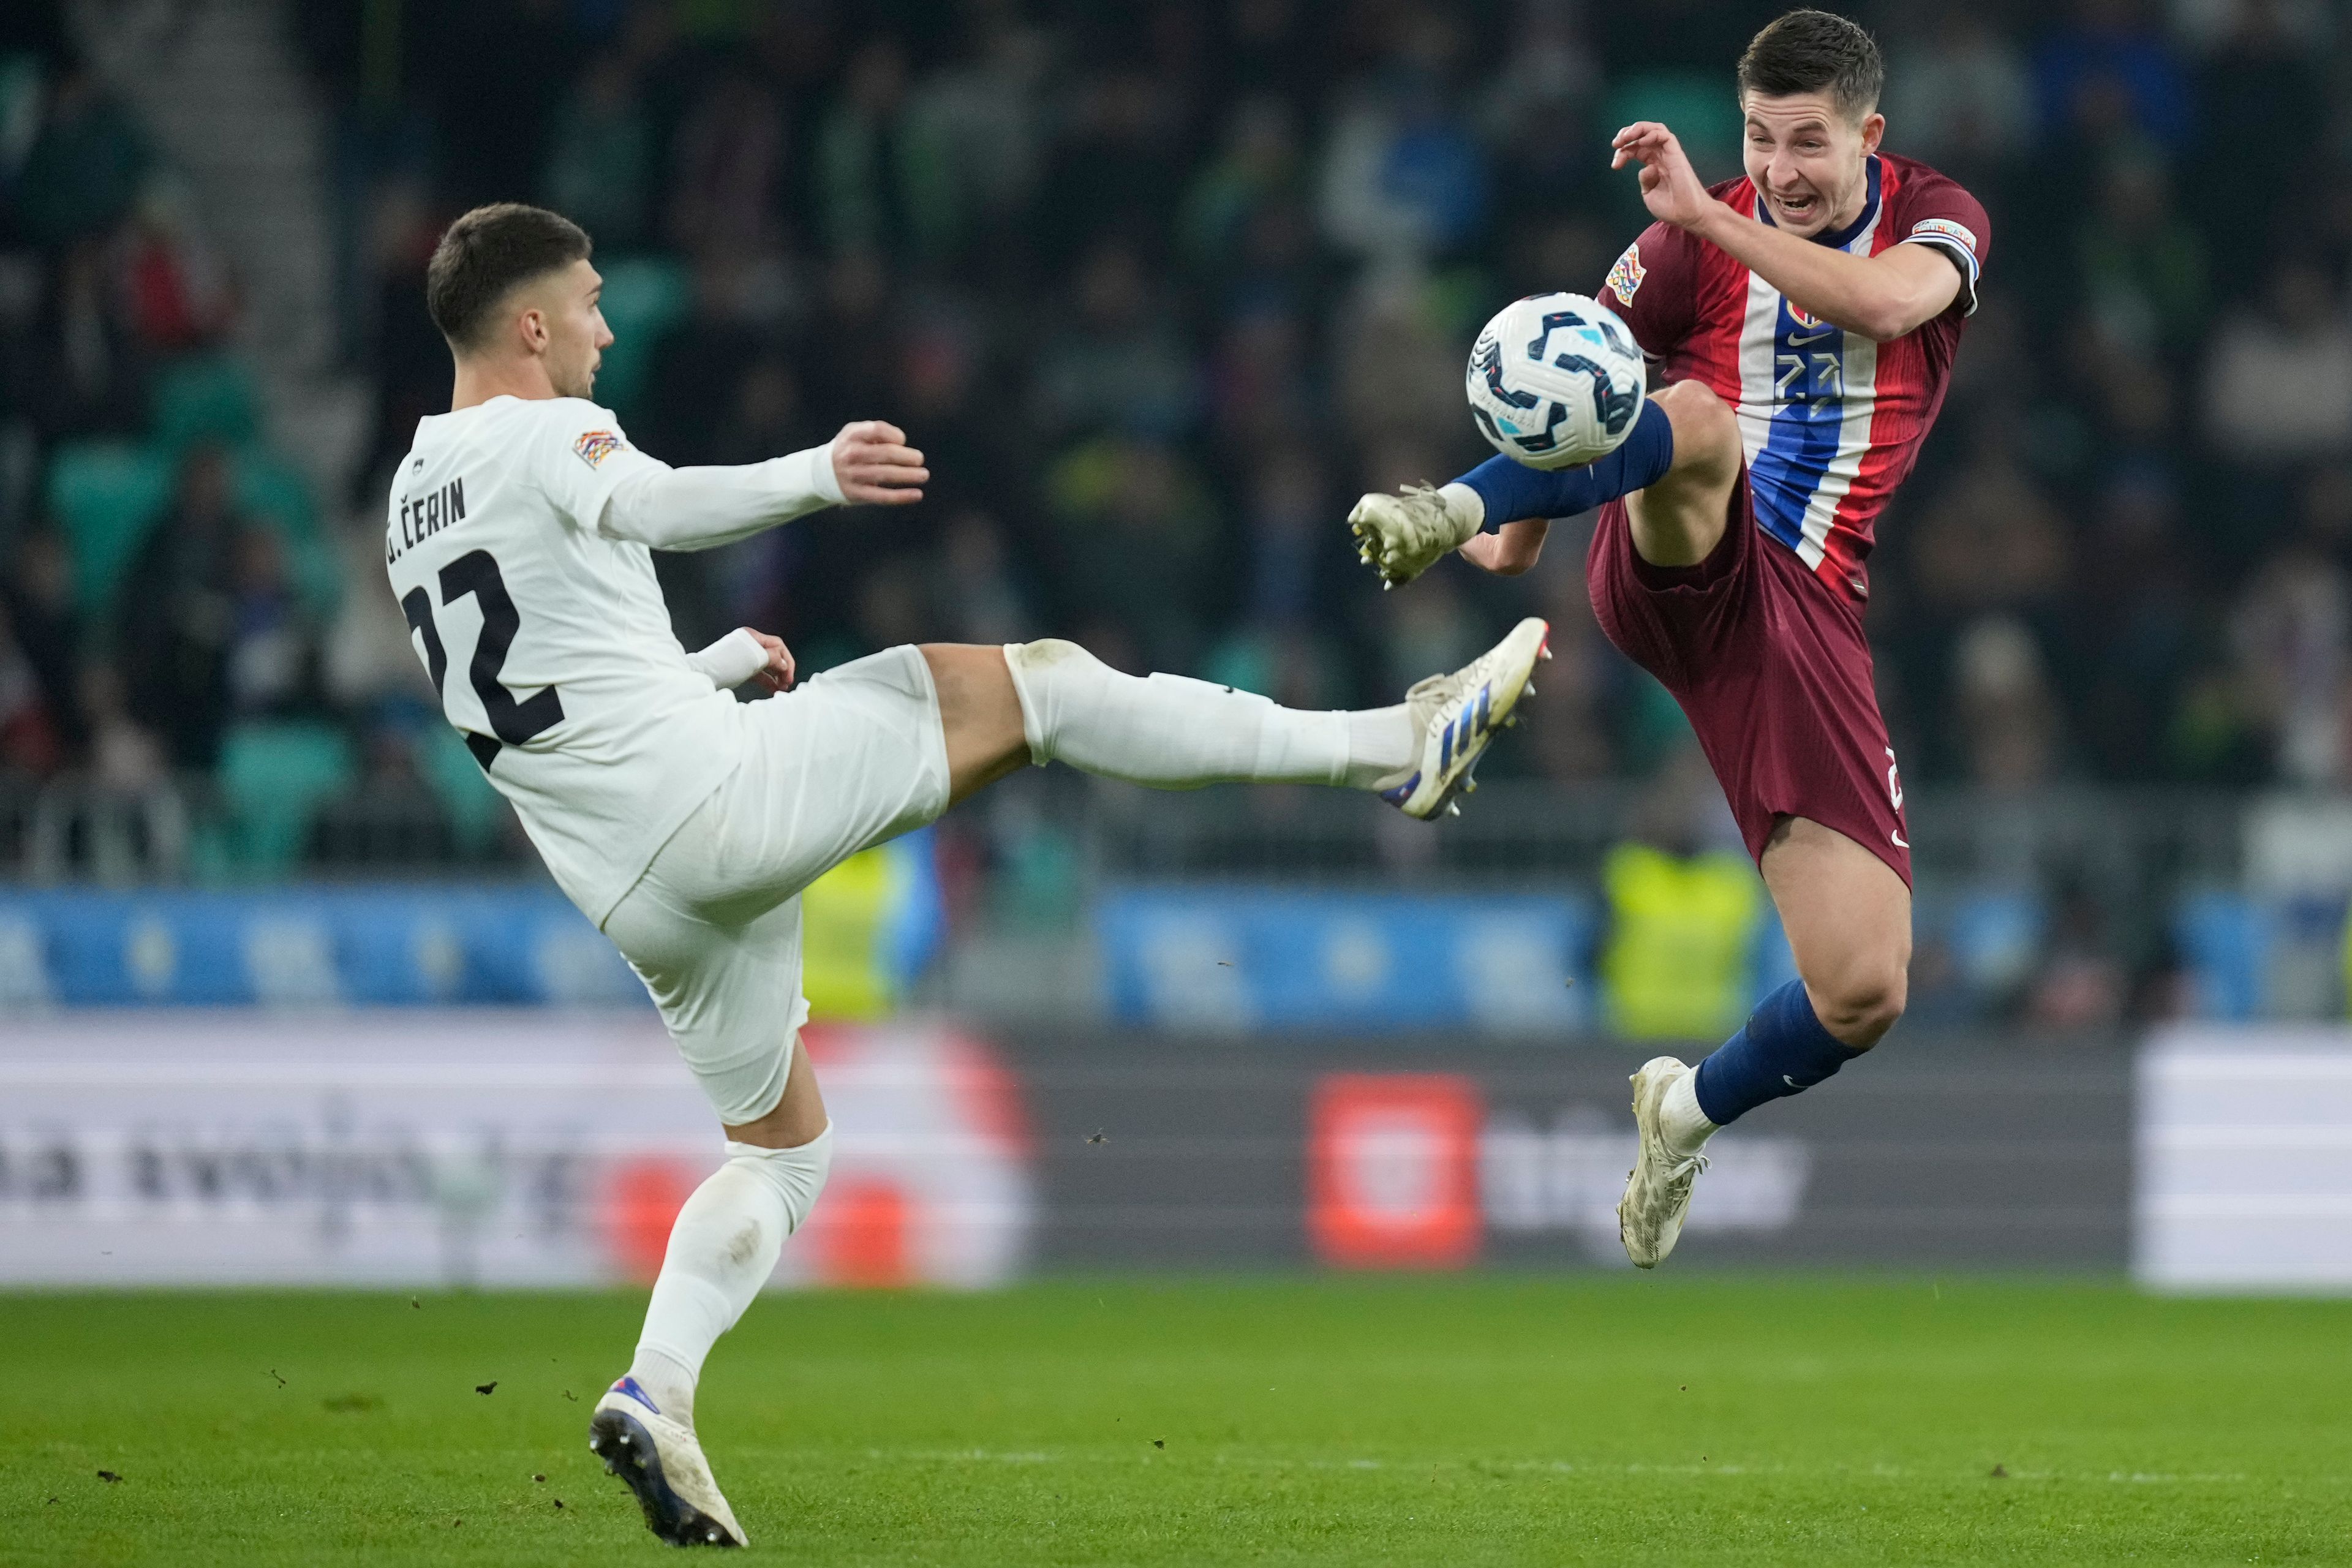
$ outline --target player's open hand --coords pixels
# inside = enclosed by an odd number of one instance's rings
[[[767,654],[766,663],[755,673],[755,678],[768,691],[779,693],[789,691],[794,684],[796,667],[793,654],[781,637],[745,626],[744,631],[757,642]]]
[[[921,451],[908,447],[904,432],[884,420],[856,421],[845,426],[831,446],[835,474],[847,502],[855,504],[902,505],[919,500],[929,476]]]
[[[1638,178],[1643,203],[1654,218],[1685,228],[1695,228],[1715,204],[1675,134],[1661,122],[1641,121],[1622,129],[1612,140],[1612,170],[1623,168],[1630,161],[1641,163]]]

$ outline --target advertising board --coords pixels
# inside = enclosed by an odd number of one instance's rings
[[[1015,1053],[1036,1132],[1043,1260],[1085,1268],[1257,1265],[1624,1267],[1612,1212],[1634,1150],[1626,1077],[1654,1049],[1587,1038],[1508,1049],[1438,1036],[1352,1041],[1234,1040],[1220,1035],[1071,1035],[1027,1037]],[[1771,1104],[1717,1136],[1676,1267],[1715,1263],[2064,1268],[2119,1271],[2126,1260],[2130,1217],[2131,1057],[2118,1041],[2012,1044],[1912,1030],[1817,1092]]]
[[[552,1286],[651,1279],[679,1204],[723,1156],[719,1126],[650,1012],[521,1010],[292,1012],[140,1009],[64,1013],[0,1024],[0,1284],[268,1282],[370,1285]],[[780,1281],[982,1286],[1012,1277],[1024,1264],[1036,1215],[1026,1124],[1013,1080],[990,1049],[951,1029],[921,1026],[814,1029],[806,1037],[839,1129],[828,1200],[785,1249]]]
[[[1645,1050],[1587,1039],[1511,1050],[1441,1038],[1315,1042],[1119,1032],[999,1038],[919,1020],[808,1032],[838,1142],[831,1183],[809,1226],[786,1247],[779,1283],[987,1286],[1034,1268],[1622,1268],[1612,1210],[1634,1148],[1624,1081]],[[647,1011],[404,1008],[341,1010],[81,1009],[0,1022],[0,1284],[261,1282],[516,1287],[616,1283],[651,1277],[678,1204],[722,1155],[717,1122]],[[1771,1105],[1719,1135],[1676,1265],[2121,1268],[2131,1234],[2131,1056],[2118,1047],[2007,1047],[1922,1033],[1850,1068],[1822,1091]]]
[[[2342,1290],[2352,1288],[2352,1030],[2332,1026],[2180,1026],[2150,1037],[2137,1058],[2133,1269],[2142,1283],[2170,1290]]]

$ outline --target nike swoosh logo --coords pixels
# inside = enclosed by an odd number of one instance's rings
[[[1786,341],[1791,346],[1801,346],[1821,341],[1832,335],[1838,329],[1831,328],[1807,334],[1790,334]]]
[[[1890,837],[1895,846],[1906,848],[1911,847],[1899,832],[1890,832]]]
[[[1792,1077],[1783,1074],[1783,1082],[1792,1089],[1801,1089],[1806,1087],[1797,1083]]]

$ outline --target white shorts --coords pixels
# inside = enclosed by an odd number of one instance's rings
[[[645,983],[686,1060],[728,1127],[757,1121],[779,1103],[806,1004],[802,993],[801,890],[849,856],[935,820],[948,805],[950,784],[943,728],[929,666],[915,647],[900,647],[828,670],[790,692],[739,707],[745,742],[740,763],[675,833],[608,917],[603,929]]]

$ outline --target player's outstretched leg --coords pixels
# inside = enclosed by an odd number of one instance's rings
[[[590,1447],[634,1493],[654,1534],[679,1545],[742,1546],[749,1542],[711,1475],[694,1428],[694,1397],[703,1363],[714,1342],[734,1324],[772,1274],[785,1237],[805,1220],[824,1185],[830,1163],[833,1133],[804,1054],[794,1048],[782,1101],[757,1121],[728,1127],[727,1162],[690,1195],[675,1222],[631,1370],[599,1400],[592,1416]]]
[[[1155,787],[1186,789],[1221,782],[1293,782],[1370,789],[1410,816],[1425,818],[1452,808],[1455,795],[1475,788],[1471,771],[1496,733],[1512,724],[1537,664],[1549,657],[1547,622],[1528,617],[1486,654],[1457,671],[1423,679],[1396,707],[1355,712],[1289,710],[1256,695],[1192,679],[1159,674],[1139,679],[1112,670],[1076,644],[1055,638],[1004,647],[1002,663],[1016,709],[997,714],[995,728],[1016,746],[992,776],[1027,762],[1061,761],[1083,771]],[[959,707],[942,680],[942,713],[949,726],[951,772],[958,746]],[[995,651],[925,649],[937,669],[943,655]]]
[[[1801,975],[1762,1000],[1743,1028],[1695,1068],[1672,1057],[1653,1058],[1632,1079],[1640,1148],[1618,1209],[1622,1244],[1637,1267],[1653,1268],[1673,1250],[1686,1218],[1696,1178],[1707,1166],[1701,1148],[1715,1131],[1766,1100],[1800,1093],[1832,1076],[1878,1042],[1904,1011],[1910,946],[1910,890],[1888,865],[1850,837],[1804,818],[1780,820],[1760,861]]]

